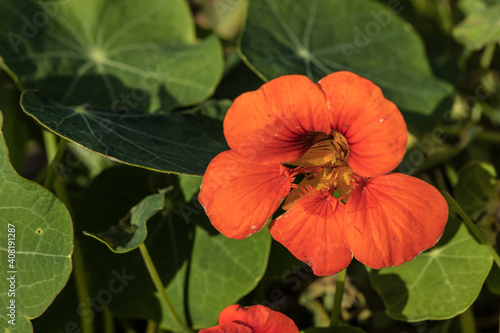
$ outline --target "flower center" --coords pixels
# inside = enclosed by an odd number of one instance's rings
[[[349,151],[349,146],[345,137],[339,132],[332,130],[329,135],[322,133],[312,133],[303,141],[308,141],[310,145],[308,149],[299,159],[286,164],[295,167],[292,171],[296,174],[304,174],[303,180],[290,193],[283,205],[284,210],[290,209],[296,201],[305,195],[311,194],[316,191],[328,191],[331,195],[335,195],[345,201],[347,200],[351,191],[360,182],[361,178],[350,168],[348,163]]]
[[[298,159],[288,164],[300,167],[320,167],[325,168],[343,165],[347,165],[349,152],[348,142],[342,134],[336,131],[332,130],[329,135],[322,133],[313,133],[307,137],[308,141],[312,144],[308,150]]]

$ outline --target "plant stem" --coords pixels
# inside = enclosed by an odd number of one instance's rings
[[[496,131],[490,131],[482,129],[471,141],[478,142],[488,144],[495,144],[495,145],[500,143],[500,134]],[[464,129],[456,129],[449,127],[442,126],[441,128],[446,135],[452,138],[459,138],[465,133]]]
[[[342,302],[343,295],[347,269],[345,269],[338,273],[337,272],[337,277],[335,295],[334,303],[331,316],[330,327],[334,327],[338,325],[340,321]]]
[[[447,188],[443,173],[442,172],[440,169],[435,169],[434,175],[435,177],[436,183],[436,187],[441,191],[447,190]]]
[[[53,160],[56,154],[57,150],[57,137],[51,132],[47,130],[42,131],[44,143],[48,165]]]
[[[448,333],[452,323],[454,319],[452,318],[445,321],[444,322],[441,327],[440,333]]]
[[[469,229],[475,236],[480,242],[490,253],[497,266],[500,268],[500,256],[488,241],[480,230],[468,216],[463,210],[460,206],[448,192],[443,192],[445,197],[448,202],[453,208],[461,217],[464,222]]]
[[[440,20],[441,26],[444,31],[447,35],[450,35],[453,27],[454,25],[449,1],[445,0],[443,1],[437,1],[436,5],[437,7],[437,12]]]
[[[50,190],[55,190],[56,195],[65,205],[71,216],[73,217],[72,211],[65,185],[63,181],[56,181],[56,173],[57,167],[56,163],[60,163],[64,154],[66,149],[67,141],[62,138],[57,144],[57,137],[52,133],[45,130],[43,133],[44,142],[48,163],[47,169],[44,182],[44,186]],[[80,245],[77,239],[74,237],[74,245],[72,258],[73,262],[73,277],[75,282],[81,314],[81,333],[94,333],[93,320],[93,311],[91,307],[88,286],[85,271],[84,262]]]
[[[114,324],[113,319],[113,315],[108,306],[103,306],[103,332],[106,333],[111,333],[115,332]]]
[[[474,316],[472,309],[472,305],[464,312],[459,316],[460,324],[462,331],[462,333],[476,333],[475,321]]]
[[[43,186],[50,190],[54,187],[54,181],[56,177],[57,166],[62,158],[66,149],[67,141],[61,137],[59,144],[57,144],[55,135],[47,131],[43,131],[47,158],[48,164]]]
[[[81,248],[79,244],[78,239],[74,238],[73,264],[73,272],[79,301],[80,301],[79,308],[80,306],[82,333],[94,333],[93,320],[93,316],[94,312],[91,307],[88,286],[86,279],[84,263],[83,257],[81,252]]]
[[[147,323],[147,325],[145,333],[154,333],[158,332],[158,325],[153,321],[149,320]]]
[[[454,187],[458,182],[458,177],[457,173],[450,163],[445,163],[444,166],[445,169],[445,173],[452,187]]]
[[[490,66],[492,61],[496,46],[496,43],[493,43],[486,45],[480,59],[480,65],[481,69],[488,69]]]
[[[166,292],[160,277],[150,256],[146,246],[143,242],[139,246],[140,252],[147,268],[153,282],[160,296],[160,298],[163,302],[166,308],[178,326],[181,328],[182,332],[187,332],[191,333],[193,332],[182,320],[176,312]]]

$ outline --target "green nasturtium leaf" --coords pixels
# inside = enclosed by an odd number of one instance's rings
[[[451,318],[465,311],[476,299],[490,270],[492,263],[492,258],[488,251],[470,234],[466,226],[455,217],[450,216],[443,236],[436,246],[418,256],[412,261],[400,266],[369,271],[372,283],[382,296],[389,316],[397,320],[412,322],[427,320],[442,320]]]
[[[0,236],[2,240],[0,267],[2,273],[0,299],[4,319],[0,328],[2,332],[15,332],[24,333],[32,331],[30,320],[41,315],[51,303],[65,285],[71,272],[71,256],[73,248],[73,229],[70,216],[64,205],[51,193],[41,186],[19,176],[9,163],[7,147],[0,130]],[[3,121],[3,116],[0,112],[0,125]],[[13,317],[6,316],[13,313]]]
[[[495,247],[500,226],[497,215],[500,208],[500,183],[493,165],[485,162],[473,162],[463,167],[459,175],[459,179],[454,191],[455,197],[457,201],[469,217],[474,221],[484,234],[488,241]]]
[[[497,174],[493,165],[489,163],[481,162],[473,162],[462,168],[459,175],[459,179],[454,191],[454,195],[456,200],[471,219],[476,221],[483,216],[489,214],[494,214],[499,204],[499,196],[500,184],[497,179]]]
[[[496,170],[492,164],[485,162],[472,162],[463,167],[459,174],[459,178],[454,190],[454,195],[456,200],[470,218],[475,222],[486,238],[494,247],[498,246],[497,242],[500,224],[498,220],[498,214],[500,207],[500,182],[497,178]],[[494,265],[486,281],[486,283],[491,291],[496,294],[500,294],[500,271],[496,265]]]
[[[119,253],[123,253],[131,251],[137,248],[147,238],[147,233],[146,222],[155,214],[164,208],[165,204],[165,194],[173,188],[168,188],[160,191],[160,193],[150,195],[145,198],[138,204],[131,209],[128,216],[119,222],[118,226],[112,226],[109,231],[96,233],[85,232],[83,233],[94,238],[104,243],[114,252]]]
[[[235,303],[254,288],[265,273],[270,249],[271,239],[268,231],[264,230],[244,240],[234,240],[227,238],[214,229],[209,222],[201,206],[192,199],[186,202],[181,198],[173,196],[177,193],[182,198],[182,191],[173,191],[166,195],[166,214],[155,214],[148,223],[148,236],[145,243],[174,307],[182,319],[186,318],[185,310],[187,310],[194,328],[203,328],[217,324],[219,313],[227,306]],[[85,250],[85,264],[96,272],[88,277],[91,285],[91,298],[98,299],[100,290],[107,289],[110,282],[117,274],[126,276],[127,280],[121,291],[113,294],[110,302],[106,304],[113,313],[119,316],[149,319],[160,323],[162,328],[175,331],[179,329],[174,321],[161,306],[154,287],[138,250],[116,255],[104,245],[93,246],[97,242],[89,237],[83,237],[80,241]],[[122,208],[134,206],[151,192],[147,185],[153,183],[154,187],[166,185],[160,179],[177,177],[177,175],[152,174],[145,170],[131,169],[123,166],[106,170],[94,179],[82,201],[77,216],[78,228],[95,231],[102,230],[125,216],[127,212]],[[93,207],[92,211],[85,207]]]
[[[184,196],[184,197],[186,201],[195,200],[194,197],[198,192],[200,190],[203,177],[198,177],[179,174],[178,176],[179,180],[179,187]]]
[[[246,26],[240,42],[240,51],[244,60],[264,79],[271,79],[288,74],[303,74],[316,81],[333,72],[347,70],[358,74],[371,80],[382,88],[385,96],[394,102],[405,112],[420,116],[436,115],[445,111],[444,102],[452,92],[452,86],[434,77],[428,62],[422,41],[411,25],[403,20],[388,7],[374,1],[366,0],[315,0],[311,1],[289,0],[278,1],[266,0],[252,0],[249,4]]]
[[[131,0],[45,1],[30,1],[4,0],[0,3],[0,11],[3,17],[0,23],[0,56],[4,66],[24,89],[39,89],[52,99],[61,103],[81,104],[89,102],[100,107],[140,109],[152,111],[167,110],[184,105],[192,105],[205,99],[213,93],[223,71],[222,45],[214,35],[200,42],[196,41],[194,22],[186,0],[151,0],[135,1]]]
[[[222,130],[222,123],[199,115],[193,115],[176,113],[170,114],[149,114],[133,111],[102,109],[85,105],[70,107],[53,102],[38,92],[26,91],[21,96],[21,104],[25,112],[36,119],[42,125],[53,132],[69,140],[107,157],[131,165],[164,172],[203,175],[210,161],[220,152],[228,149]]]
[[[457,4],[458,8],[466,15],[472,14],[473,13],[482,11],[486,9],[491,5],[500,4],[500,0],[459,0]]]
[[[194,329],[205,328],[216,324],[220,312],[226,307],[237,302],[243,296],[253,290],[266,271],[271,244],[271,238],[267,228],[243,240],[236,240],[227,238],[214,229],[204,215],[200,215],[196,228],[188,280],[188,306]]]
[[[459,43],[472,50],[479,50],[488,44],[500,42],[500,3],[486,8],[480,11],[474,11],[455,27],[452,32],[453,36]]]

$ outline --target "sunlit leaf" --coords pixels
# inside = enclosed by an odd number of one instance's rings
[[[500,2],[499,0],[458,0],[458,1],[457,5],[464,14],[468,15],[473,13],[482,11],[492,5],[499,4]]]
[[[202,101],[212,94],[222,74],[223,64],[220,42],[213,36],[200,42],[196,41],[193,20],[186,0],[149,0],[139,1],[125,0],[117,1],[107,0],[69,1],[27,1],[5,0],[0,2],[2,17],[0,24],[0,55],[6,67],[24,89],[39,89],[52,99],[61,103],[81,104],[87,102],[101,107],[139,109],[147,111],[165,110]]]
[[[476,299],[490,270],[492,263],[491,255],[469,232],[466,226],[454,217],[450,217],[444,235],[435,247],[421,254],[412,261],[399,266],[370,271],[371,282],[381,295],[386,305],[386,312],[394,319],[412,322],[431,319],[440,320],[451,318],[465,311]]]
[[[22,96],[21,104],[25,112],[32,116],[41,124],[58,135],[98,153],[123,163],[159,171],[167,172],[202,175],[212,158],[222,151],[228,149],[222,131],[222,123],[202,116],[175,113],[164,115],[160,114],[154,115],[132,111],[103,109],[95,108],[87,104],[74,107],[69,107],[53,102],[37,92],[31,91],[25,91]]]
[[[480,49],[486,45],[492,43],[496,43],[500,41],[500,3],[498,4],[479,11],[474,11],[455,27],[453,31],[453,37],[460,43],[469,49],[476,50]]]
[[[454,190],[454,194],[457,201],[471,219],[476,223],[487,239],[494,247],[498,246],[497,240],[500,224],[498,220],[498,212],[500,208],[500,183],[497,178],[496,170],[492,164],[485,162],[472,162],[463,167],[460,172],[458,182]],[[495,294],[500,295],[500,269],[494,264],[486,281],[489,289]]]
[[[237,302],[240,298],[248,293],[254,288],[265,273],[271,244],[271,239],[268,229],[264,230],[243,240],[230,239],[217,232],[209,223],[206,217],[200,216],[200,224],[196,227],[188,281],[188,304],[194,328],[198,329],[208,327],[216,324],[219,313],[226,307]]]
[[[7,147],[3,138],[3,132],[0,131],[0,236],[2,240],[0,267],[2,273],[0,299],[4,318],[1,328],[2,332],[15,332],[24,333],[32,331],[30,320],[41,315],[65,285],[71,272],[71,256],[73,248],[73,230],[70,216],[64,205],[51,193],[41,186],[19,176],[9,163]],[[3,116],[0,112],[0,125],[3,121]],[[14,317],[7,317],[7,314],[14,314]],[[10,324],[7,320],[14,320]]]

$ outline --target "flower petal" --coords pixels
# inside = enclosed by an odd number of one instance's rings
[[[395,173],[370,179],[364,185],[353,190],[347,203],[345,216],[344,233],[348,244],[357,260],[371,267],[378,269],[384,267],[397,266],[405,262],[410,261],[421,252],[436,244],[442,234],[448,218],[448,209],[446,201],[436,188],[417,178]]]
[[[346,268],[352,260],[352,254],[346,245],[340,228],[344,213],[344,205],[326,191],[318,192],[311,190],[317,194],[305,196],[296,202],[290,210],[275,220],[270,225],[270,232],[274,239],[286,247],[295,257],[311,266],[315,275],[332,275]]]
[[[279,164],[260,164],[249,161],[233,151],[225,151],[215,157],[211,162],[204,176],[200,192],[199,199],[214,227],[227,237],[237,239],[243,239],[261,230],[267,221],[290,191],[291,184],[293,180],[288,169]]]
[[[199,333],[254,333],[253,329],[247,326],[234,322],[227,322],[214,327],[209,328],[200,330]]]
[[[390,101],[385,99],[380,88],[370,81],[350,72],[335,72],[322,79],[319,84],[325,93],[331,113],[332,123],[332,128],[344,135],[348,142],[350,151],[349,164],[356,173],[363,177],[372,177],[391,172],[401,161],[405,151],[407,140],[407,131],[405,122],[398,108]]]
[[[219,317],[219,324],[230,322],[237,322],[248,326],[252,328],[254,333],[299,333],[299,330],[293,321],[285,315],[279,312],[274,311],[267,307],[261,305],[257,305],[248,307],[242,307],[238,305],[231,305],[222,311]]]
[[[317,132],[330,133],[330,117],[324,94],[318,86],[305,76],[299,75],[290,75],[277,78],[262,85],[258,90],[245,93],[235,99],[224,119],[224,134],[230,148],[248,159],[258,162],[268,161],[281,163],[294,161],[305,152],[304,142],[307,138],[308,133]]]

